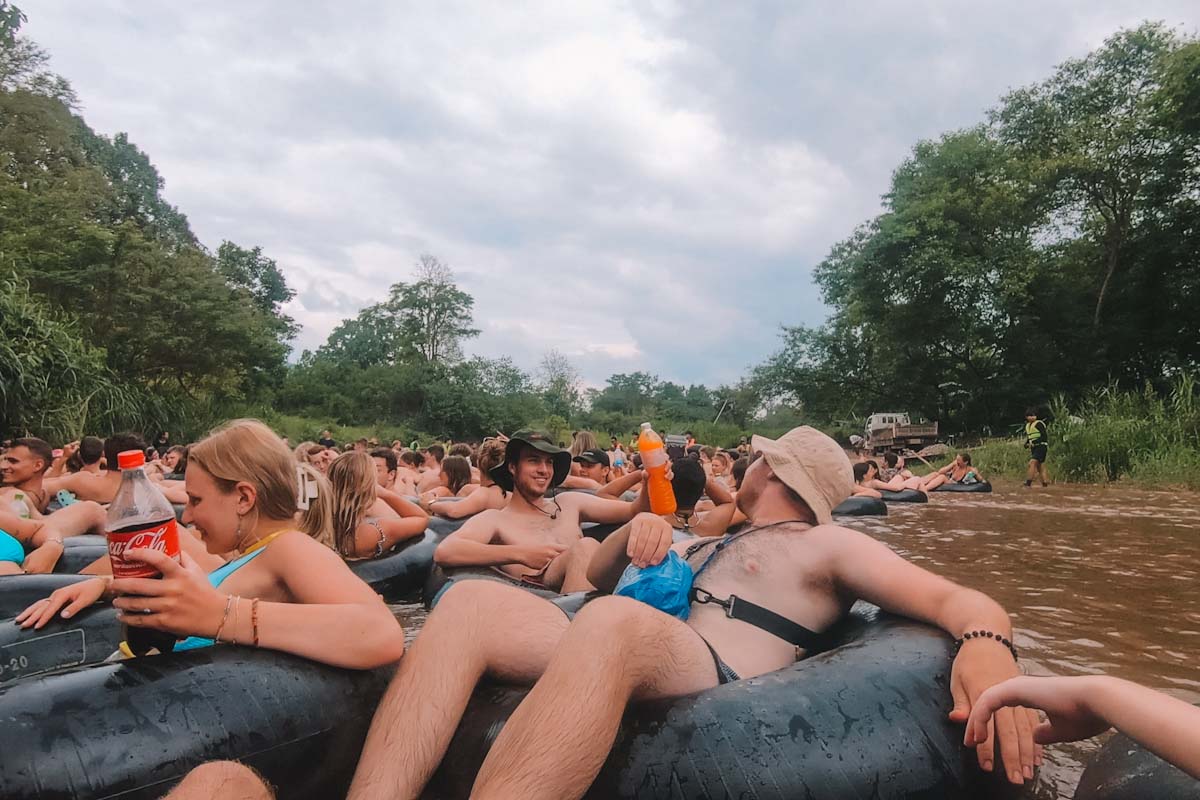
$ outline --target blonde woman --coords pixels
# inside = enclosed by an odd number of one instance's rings
[[[379,486],[373,460],[365,452],[353,451],[342,454],[331,463],[327,474],[332,490],[333,537],[335,550],[345,558],[351,559],[380,557],[398,543],[423,535],[428,524],[428,514],[419,507],[395,492]]]
[[[570,473],[573,476],[582,476],[581,465],[573,459],[588,450],[597,449],[599,446],[595,437],[590,431],[575,431],[572,440],[568,450],[572,458]]]
[[[481,480],[476,489],[457,501],[445,502],[445,498],[436,499],[426,502],[423,506],[433,514],[452,519],[461,519],[489,509],[501,509],[507,504],[507,493],[492,480],[489,471],[505,460],[505,441],[498,439],[488,439],[480,446],[478,454],[478,468]]]
[[[185,639],[184,650],[219,642],[279,650],[343,668],[370,669],[396,661],[403,653],[403,628],[367,584],[353,574],[337,554],[295,526],[300,486],[294,455],[269,428],[255,420],[234,420],[191,448],[185,482],[188,499],[183,522],[193,525],[205,549],[198,553],[191,535],[181,532],[181,562],[177,562],[160,552],[142,549],[128,551],[125,557],[150,564],[163,574],[160,580],[98,578],[67,586],[29,607],[16,620],[23,627],[41,628],[58,613],[67,619],[103,597],[111,597],[123,624],[173,633]]]

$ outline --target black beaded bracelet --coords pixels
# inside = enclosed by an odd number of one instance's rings
[[[965,641],[978,638],[986,638],[993,639],[1007,648],[1010,652],[1015,661],[1018,661],[1018,652],[1014,645],[1006,638],[990,631],[980,630],[968,632],[953,642],[954,650],[954,654],[957,655]]]

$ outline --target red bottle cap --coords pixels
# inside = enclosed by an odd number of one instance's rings
[[[140,450],[129,450],[118,453],[118,467],[123,470],[141,467],[145,466],[145,453]]]

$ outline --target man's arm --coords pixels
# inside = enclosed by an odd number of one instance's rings
[[[626,492],[638,486],[643,481],[643,474],[641,470],[631,470],[629,473],[608,483],[597,492],[597,496],[610,497],[618,499]]]
[[[632,519],[635,514],[646,509],[637,508],[637,502],[627,502],[602,496],[576,492],[560,494],[556,498],[563,506],[573,506],[578,513],[581,522],[607,523],[624,523]]]
[[[602,487],[600,483],[584,476],[568,475],[560,485],[564,489],[583,489],[599,491]]]
[[[437,564],[447,567],[478,566],[498,566],[512,564],[524,564],[538,570],[556,555],[567,548],[557,545],[540,545],[528,546],[493,544],[497,532],[494,513],[484,512],[469,520],[440,543],[435,551],[434,559]]]
[[[958,585],[906,561],[887,547],[866,535],[833,525],[813,529],[807,536],[822,543],[830,557],[830,574],[836,586],[849,599],[860,598],[890,611],[939,626],[956,639],[971,631],[988,631],[1011,640],[1012,630],[1008,615],[1000,605],[982,593]],[[989,687],[1021,673],[1012,654],[997,639],[980,637],[966,640],[954,661],[950,683],[955,706],[950,715],[952,721],[965,722],[976,699]],[[1032,733],[1036,720],[1035,713],[1024,708],[999,711],[994,731],[999,738],[1001,754],[1010,781],[1019,784],[1032,775],[1036,756]],[[993,768],[994,741],[990,738],[976,749],[980,766],[987,772]]]
[[[697,536],[706,537],[723,535],[732,523],[737,508],[733,496],[725,486],[710,475],[706,482],[705,493],[715,504],[714,508],[706,512],[703,517],[696,525],[692,526],[692,530]]]

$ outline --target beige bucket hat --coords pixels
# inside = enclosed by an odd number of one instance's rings
[[[852,494],[854,483],[851,464],[845,452],[832,438],[809,426],[801,426],[790,431],[776,441],[756,434],[751,443],[754,451],[760,452],[777,477],[800,496],[814,512],[818,525],[832,522],[832,509]]]

